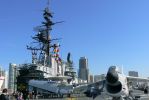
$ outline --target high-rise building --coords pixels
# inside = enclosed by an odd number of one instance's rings
[[[16,91],[17,85],[16,83],[17,79],[16,80],[17,74],[17,65],[15,64],[10,63],[9,66],[9,78],[8,89],[12,92]]]
[[[8,72],[2,69],[2,67],[0,67],[0,91],[5,88],[8,88]]]
[[[90,75],[90,83],[94,83],[94,76],[92,75]]]
[[[139,77],[138,72],[134,71],[129,71],[128,75],[129,73],[129,76],[138,77],[138,75]]]
[[[88,59],[85,57],[81,57],[79,61],[79,70],[78,77],[83,80],[87,80],[85,81],[89,82],[89,74],[88,63]]]
[[[4,81],[4,82],[2,86],[3,90],[5,88],[8,88],[8,72],[4,70],[3,69]]]

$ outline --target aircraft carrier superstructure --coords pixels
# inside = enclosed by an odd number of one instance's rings
[[[60,40],[58,38],[54,39],[53,40],[50,34],[52,29],[52,26],[58,23],[62,23],[60,22],[55,22],[55,23],[51,20],[53,16],[50,11],[48,7],[46,7],[43,11],[43,15],[44,21],[43,21],[41,26],[37,26],[34,31],[38,32],[32,38],[34,41],[29,45],[27,45],[27,49],[31,51],[32,55],[32,63],[28,63],[22,64],[19,65],[19,74],[17,78],[17,85],[19,90],[21,89],[25,89],[28,84],[30,80],[42,80],[47,81],[51,80],[58,81],[64,81],[70,84],[74,82],[75,82],[76,73],[73,67],[73,63],[71,59],[71,54],[69,53],[68,52],[67,61],[64,61],[59,55],[59,49],[60,45],[57,43],[56,42]]]

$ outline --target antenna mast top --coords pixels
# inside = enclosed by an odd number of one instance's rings
[[[47,3],[47,8],[48,8],[50,4],[50,0],[48,0]]]

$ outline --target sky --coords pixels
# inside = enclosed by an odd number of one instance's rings
[[[53,28],[51,35],[54,38],[63,38],[59,42],[61,46],[60,49],[60,56],[65,60],[68,52],[71,52],[74,63],[76,70],[78,69],[79,65],[79,61],[80,57],[85,56],[88,58],[89,69],[91,74],[101,74],[106,73],[107,69],[112,65],[123,67],[125,75],[131,70],[138,71],[140,76],[147,77],[149,76],[149,26],[149,0],[50,0],[50,9],[53,13],[54,18],[53,19],[54,22],[60,21],[64,21],[64,23],[56,24]],[[31,61],[31,52],[26,49],[26,45],[32,42],[31,36],[34,36],[37,32],[33,30],[36,26],[40,26],[43,20],[42,15],[42,11],[47,5],[47,0],[2,0],[0,4],[0,64],[4,69],[8,70],[9,63],[17,63],[15,64],[30,63]]]

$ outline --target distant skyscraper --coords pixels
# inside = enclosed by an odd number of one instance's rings
[[[129,71],[129,76],[138,77],[138,72],[134,71]]]
[[[79,71],[78,75],[80,79],[84,80],[88,80],[86,81],[89,82],[89,74],[88,63],[88,59],[85,57],[81,57],[79,61]]]
[[[2,67],[0,67],[0,90],[5,89],[3,88],[8,88],[8,72],[2,69]],[[3,77],[3,78],[2,79],[2,77]],[[3,81],[2,82],[2,80],[3,80]]]
[[[4,82],[2,86],[3,90],[5,88],[8,88],[8,72],[4,70],[3,71],[3,76],[5,77]]]
[[[90,75],[90,83],[94,83],[94,76],[92,75]]]
[[[14,92],[15,91],[17,87],[15,86],[17,86],[16,82],[17,70],[17,65],[15,64],[10,63],[9,66],[9,81],[8,88],[12,91],[10,92]]]

